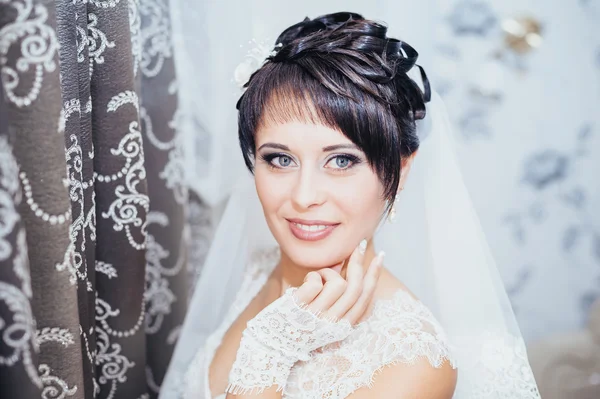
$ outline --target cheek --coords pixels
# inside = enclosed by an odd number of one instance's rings
[[[271,212],[275,208],[278,201],[277,197],[280,192],[279,190],[276,190],[276,186],[273,181],[269,178],[268,174],[257,168],[254,175],[255,181],[256,190],[264,211],[266,215]]]
[[[286,223],[282,221],[281,214],[294,215],[291,196],[296,180],[289,175],[274,174],[269,170],[256,168],[255,173],[255,185],[269,228],[283,250],[292,261],[299,265],[310,268],[318,268],[336,264],[344,260],[354,249],[363,238],[371,237],[378,225],[386,203],[382,198],[383,187],[376,174],[369,168],[347,177],[335,176],[322,176],[315,184],[315,190],[321,190],[320,195],[325,201],[320,209],[315,208],[315,214],[328,220],[340,222],[343,226],[325,240],[310,243],[299,241],[292,236]]]
[[[289,193],[291,189],[286,182],[286,180],[268,170],[265,170],[262,166],[256,168],[254,175],[256,189],[260,201],[268,224],[272,227],[271,224],[272,220],[277,218],[277,215],[281,209],[289,199]]]
[[[332,190],[332,195],[338,208],[342,211],[348,227],[354,230],[358,233],[368,235],[372,234],[379,222],[384,208],[385,202],[382,198],[382,185],[375,173],[369,170],[368,172],[360,173],[348,180],[347,184],[342,184],[336,185],[334,190]]]

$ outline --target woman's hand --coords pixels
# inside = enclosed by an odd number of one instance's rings
[[[368,307],[374,292],[382,267],[384,253],[381,252],[373,258],[365,273],[363,266],[367,241],[363,240],[359,246],[354,250],[347,263],[346,278],[342,277],[340,273],[332,268],[326,268],[308,273],[302,285],[296,290],[294,295],[298,302],[306,306],[309,311],[329,320],[346,320],[355,325]]]
[[[367,271],[363,273],[363,265],[366,242],[364,240],[349,258],[346,280],[338,272],[330,268],[308,273],[301,287],[288,289],[285,294],[266,307],[247,323],[235,360],[229,375],[228,393],[238,395],[261,392],[267,397],[284,389],[291,369],[297,361],[306,361],[310,359],[311,352],[329,344],[343,340],[352,332],[352,327],[362,316],[372,297],[381,269],[383,253],[374,258]]]

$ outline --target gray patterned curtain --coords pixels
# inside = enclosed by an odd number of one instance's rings
[[[137,399],[157,397],[186,310],[190,276],[197,274],[187,260],[189,238],[205,240],[207,219],[202,217],[203,204],[196,197],[190,206],[183,173],[183,156],[178,133],[177,88],[171,44],[168,0],[0,0],[0,398],[118,398]],[[195,265],[202,260],[202,251],[191,251]]]

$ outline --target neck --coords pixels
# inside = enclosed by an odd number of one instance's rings
[[[306,276],[311,271],[319,270],[296,264],[282,250],[281,255],[281,259],[278,265],[273,272],[271,278],[275,284],[276,282],[281,296],[289,287],[298,287],[302,285]],[[362,266],[365,273],[376,254],[372,240],[370,240],[366,249]],[[331,268],[337,266],[342,266],[340,273],[345,279],[346,274],[347,260],[346,258],[343,262],[335,265],[327,266]]]

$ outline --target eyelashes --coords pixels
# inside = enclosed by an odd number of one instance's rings
[[[290,155],[283,153],[268,153],[266,154],[261,154],[260,159],[268,164],[270,168],[274,168],[279,169],[288,168],[291,163],[297,164]],[[284,164],[279,163],[284,159]]]
[[[334,169],[338,170],[343,171],[347,170],[361,163],[362,161],[358,156],[351,154],[336,154],[328,159],[326,165],[329,165],[331,162],[337,166],[334,168],[330,167],[330,169]],[[341,163],[340,165],[340,161],[346,162],[347,164]]]
[[[325,163],[325,168],[333,171],[334,172],[344,172],[362,163],[362,159],[354,154],[345,153],[343,154],[334,154],[328,157]],[[298,166],[298,163],[290,154],[274,152],[275,153],[268,153],[260,154],[259,158],[268,165],[271,169],[289,169],[287,168]]]

